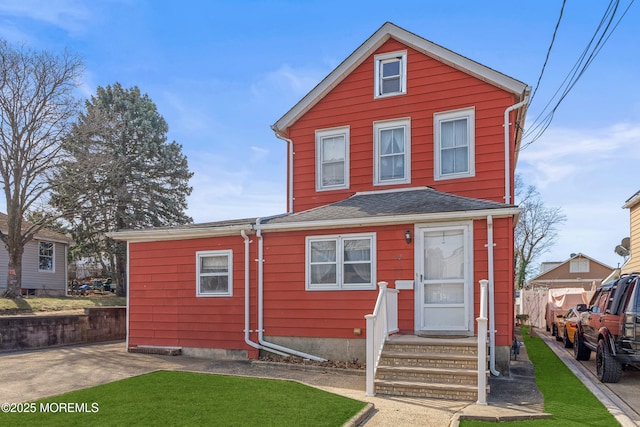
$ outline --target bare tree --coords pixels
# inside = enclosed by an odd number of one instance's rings
[[[518,204],[522,211],[515,229],[515,251],[516,285],[518,289],[522,288],[526,280],[533,271],[534,261],[553,246],[557,238],[559,225],[567,219],[559,207],[546,207],[540,195],[534,186],[530,185],[525,188],[521,177],[517,175],[515,185],[515,193]]]
[[[54,214],[43,214],[33,223],[24,222],[24,216],[30,210],[40,210],[46,203],[45,199],[51,187],[49,177],[57,166],[61,141],[68,131],[72,120],[77,114],[80,104],[74,95],[83,67],[81,59],[67,51],[59,55],[44,51],[34,51],[23,46],[12,47],[6,41],[0,40],[0,171],[7,209],[7,228],[0,231],[0,237],[8,252],[8,268],[6,297],[16,297],[20,295],[22,284],[22,257],[25,246],[39,230],[55,221]]]

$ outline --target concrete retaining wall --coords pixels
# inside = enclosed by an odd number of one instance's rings
[[[0,317],[0,351],[9,351],[92,342],[124,339],[126,335],[126,307],[99,307],[97,308],[86,308],[84,314],[21,316]]]

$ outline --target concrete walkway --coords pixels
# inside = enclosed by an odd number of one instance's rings
[[[0,402],[25,402],[110,382],[157,370],[176,370],[294,380],[328,391],[373,404],[350,425],[381,426],[403,426],[407,425],[438,426],[457,425],[460,418],[474,418],[505,421],[545,416],[541,412],[541,398],[533,380],[533,371],[522,370],[522,376],[490,381],[491,392],[486,406],[446,400],[417,398],[365,397],[365,377],[363,371],[356,371],[245,361],[218,361],[180,356],[165,356],[128,353],[123,342],[53,348],[26,352],[0,353]],[[528,363],[526,356],[518,359],[523,367]]]

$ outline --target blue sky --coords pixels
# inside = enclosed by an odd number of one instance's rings
[[[269,127],[374,32],[387,21],[535,87],[558,17],[562,1],[407,1],[390,4],[382,1],[315,1],[293,0],[272,1],[50,0],[3,0],[0,4],[0,36],[13,44],[24,43],[33,48],[57,51],[68,48],[82,56],[87,64],[82,84],[83,96],[93,95],[98,87],[120,82],[125,87],[137,86],[150,96],[169,125],[169,139],[181,143],[194,175],[188,213],[198,222],[277,214],[285,211],[286,148]],[[567,217],[556,246],[539,261],[566,260],[571,253],[581,252],[614,267],[623,261],[612,249],[629,233],[629,212],[621,205],[640,188],[640,60],[637,49],[640,44],[640,4],[633,4],[586,72],[563,101],[545,134],[520,154],[517,172],[538,188],[547,206],[560,206]],[[529,111],[525,128],[531,125],[564,80],[592,36],[607,7],[608,1],[568,0],[543,79]],[[620,1],[620,12],[633,0]]]

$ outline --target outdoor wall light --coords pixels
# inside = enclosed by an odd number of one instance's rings
[[[407,244],[410,244],[412,241],[411,231],[410,230],[406,230],[405,234],[404,234]]]

